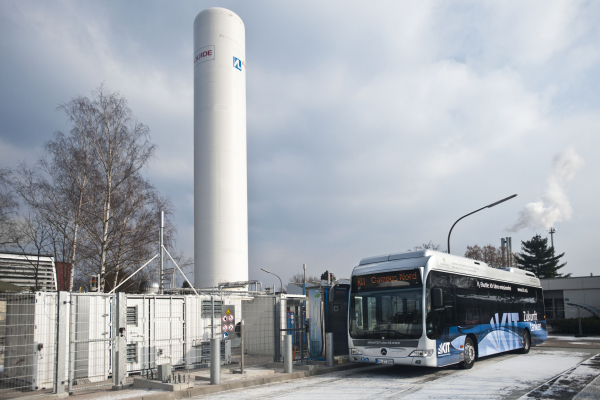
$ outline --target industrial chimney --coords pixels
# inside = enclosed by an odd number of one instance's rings
[[[246,97],[245,28],[240,16],[224,8],[209,8],[199,13],[194,22],[194,228],[195,286],[199,288],[215,287],[222,282],[247,281],[248,277],[247,163],[246,136]]]

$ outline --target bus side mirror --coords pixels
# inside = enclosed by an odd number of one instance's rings
[[[431,290],[432,306],[433,310],[445,309],[444,308],[443,293],[442,288],[432,288]]]

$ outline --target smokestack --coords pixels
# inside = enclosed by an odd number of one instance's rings
[[[246,138],[245,28],[241,18],[231,11],[223,8],[209,8],[199,13],[194,22],[194,230],[195,286],[201,288],[214,287],[223,282],[248,281],[247,171]]]

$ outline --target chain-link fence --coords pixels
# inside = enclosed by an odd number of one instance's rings
[[[39,293],[0,293],[0,363],[1,367],[0,390],[0,398],[10,398],[19,397],[30,391],[40,391],[37,393],[50,393],[53,389],[56,367],[57,343],[57,293]]]

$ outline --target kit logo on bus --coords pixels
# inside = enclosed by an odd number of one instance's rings
[[[446,343],[441,343],[438,347],[438,357],[450,355],[450,342],[444,342]]]

